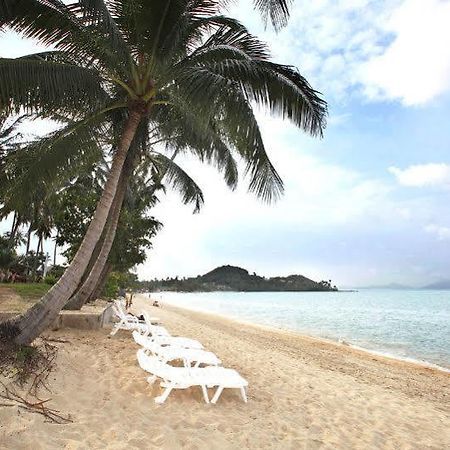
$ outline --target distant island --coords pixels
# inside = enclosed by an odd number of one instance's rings
[[[338,291],[338,287],[331,285],[331,280],[317,282],[301,275],[292,275],[285,277],[277,277],[267,278],[260,276],[255,273],[251,274],[246,270],[242,268],[229,265],[225,265],[217,268],[203,275],[192,278],[168,278],[163,280],[141,281],[138,286],[140,290],[152,292],[161,291],[200,292],[225,291],[242,291],[246,292],[271,291]]]
[[[429,290],[446,290],[450,289],[450,280],[441,280],[436,282],[435,282],[426,286],[422,287],[422,289]]]
[[[385,290],[383,289],[390,290],[450,290],[450,280],[441,280],[424,286],[416,287],[409,286],[397,283],[392,283],[384,285],[380,285],[360,286],[355,289],[370,289]]]

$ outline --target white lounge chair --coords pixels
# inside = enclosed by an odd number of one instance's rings
[[[214,353],[200,349],[187,348],[176,345],[162,345],[156,341],[143,336],[136,331],[133,331],[132,335],[136,343],[142,346],[146,354],[152,354],[158,357],[163,362],[167,362],[181,359],[186,367],[191,367],[194,362],[194,367],[198,367],[202,364],[213,366],[221,364],[220,360]]]
[[[127,313],[125,309],[122,301],[116,300],[112,306],[112,308],[116,316],[119,320],[114,324],[113,329],[110,334],[115,335],[119,329],[130,330],[128,331],[137,330],[141,333],[149,333],[148,324],[153,327],[155,327],[153,331],[155,333],[159,333],[167,335],[170,334],[163,327],[159,327],[155,325],[152,325],[152,321],[158,321],[159,319],[147,316],[148,323],[144,320],[139,320],[139,318],[131,314]]]
[[[133,317],[137,317],[132,314],[128,313],[125,306],[125,301],[121,299],[117,299],[119,300],[114,300],[114,304],[115,304],[117,309],[119,309],[122,314],[126,316]],[[146,316],[142,319],[138,319],[139,323],[147,323],[153,325],[155,325],[159,323],[160,319],[156,317],[152,317],[146,312],[145,311]]]
[[[154,325],[154,320],[155,318],[150,317],[148,313],[146,311],[142,311],[142,313],[141,313],[144,318],[144,322],[146,325],[147,329],[142,333],[146,336],[170,336],[170,334],[167,330],[167,329],[162,326],[158,325]]]
[[[174,346],[183,348],[200,349],[204,348],[200,342],[196,340],[182,337],[168,336],[154,335],[148,336],[144,334],[138,332],[133,334],[133,336],[136,342],[144,348],[147,342],[154,342],[161,346]]]
[[[142,333],[146,331],[147,327],[145,323],[139,322],[138,318],[134,316],[128,314],[124,314],[120,307],[117,307],[117,305],[113,305],[112,308],[116,316],[119,320],[113,326],[113,328],[110,334],[115,335],[119,329],[128,330],[138,330]]]
[[[211,401],[215,405],[224,388],[235,388],[240,389],[242,399],[247,403],[247,398],[245,389],[248,385],[247,381],[243,378],[234,370],[221,367],[190,368],[180,367],[174,367],[162,362],[156,356],[148,356],[143,349],[137,351],[137,357],[140,367],[153,375],[146,380],[151,384],[159,378],[163,381],[159,384],[166,389],[162,395],[155,398],[155,402],[159,404],[163,404],[173,389],[184,389],[195,386],[201,387],[204,399],[206,403],[210,403],[207,391],[207,387],[218,387]]]

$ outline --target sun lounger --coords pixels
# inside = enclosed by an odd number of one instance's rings
[[[192,339],[181,337],[170,336],[152,335],[147,336],[147,335],[138,332],[132,334],[136,342],[144,348],[147,341],[151,342],[155,342],[161,346],[168,346],[168,345],[185,348],[198,349],[203,349],[203,345],[199,341]]]
[[[116,307],[123,315],[131,317],[137,317],[132,314],[128,313],[125,307],[125,301],[118,299],[120,300],[114,300],[114,303]],[[152,324],[154,325],[159,323],[160,319],[156,317],[152,317],[147,313],[145,311],[146,317],[142,319],[138,318],[139,323],[145,323]]]
[[[186,367],[191,367],[194,363],[194,367],[198,367],[202,364],[213,366],[221,364],[220,359],[213,353],[201,349],[181,347],[177,345],[162,345],[156,341],[143,336],[136,331],[133,331],[133,337],[136,343],[142,346],[146,354],[151,354],[156,356],[163,362],[167,362],[181,359]]]
[[[147,321],[141,320],[137,317],[131,314],[127,313],[121,301],[116,300],[112,306],[112,308],[116,316],[119,320],[114,324],[113,329],[110,334],[115,335],[119,329],[128,330],[130,331],[137,330],[141,333],[149,333],[149,325],[153,327],[152,332],[156,334],[167,335],[169,334],[165,328],[157,326],[152,324],[155,320],[158,321],[159,319],[151,317],[147,315]]]
[[[142,333],[147,332],[147,327],[145,323],[139,322],[138,318],[134,316],[128,314],[124,314],[121,308],[116,305],[113,305],[112,308],[117,317],[119,321],[115,323],[112,330],[110,334],[115,335],[119,329],[128,330],[138,330]]]
[[[143,349],[139,349],[137,353],[138,363],[142,369],[153,375],[147,379],[149,383],[153,383],[158,377],[163,381],[159,384],[166,389],[162,395],[155,398],[155,403],[163,404],[173,389],[185,389],[195,386],[199,386],[202,390],[203,396],[206,403],[210,403],[207,391],[207,387],[218,387],[211,401],[215,405],[224,388],[235,388],[239,389],[243,400],[247,402],[246,392],[245,389],[248,385],[247,381],[243,378],[234,370],[221,367],[190,368],[182,367],[173,367],[161,361],[156,356],[148,356]]]
[[[146,311],[142,311],[141,315],[144,317],[144,322],[146,325],[147,329],[142,333],[146,336],[170,336],[170,334],[167,330],[167,329],[162,326],[158,325],[154,325],[154,318],[150,317],[148,313]]]

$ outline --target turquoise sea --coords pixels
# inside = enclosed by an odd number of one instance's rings
[[[330,339],[335,341],[343,340],[352,345],[398,358],[416,360],[438,365],[450,370],[450,291],[406,290],[366,290],[355,292],[250,292],[177,293],[171,292],[150,294],[162,301],[178,306],[222,315],[258,324],[295,331],[312,336]]]

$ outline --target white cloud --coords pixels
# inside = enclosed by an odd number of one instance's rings
[[[414,165],[410,166],[405,169],[401,169],[393,166],[388,168],[388,171],[395,176],[399,184],[406,186],[420,187],[431,186],[450,186],[450,165],[443,163],[428,163],[430,164]]]
[[[386,26],[386,31],[392,33],[395,37],[393,41],[381,55],[372,58],[362,66],[361,75],[367,95],[372,98],[400,99],[406,105],[412,105],[425,103],[450,88],[450,2],[446,0],[407,0],[394,11]]]
[[[450,19],[450,1],[446,0],[336,0],[317,0],[309,2],[294,2],[288,27],[277,34],[269,30],[264,32],[260,19],[251,9],[251,2],[241,3],[231,11],[255,32],[268,41],[275,61],[297,65],[314,87],[324,93],[326,98],[345,102],[349,96],[359,93],[370,100],[398,100],[407,105],[423,104],[448,90],[450,86]]]
[[[450,238],[450,228],[445,226],[441,226],[433,224],[429,224],[423,229],[428,233],[433,234],[440,240],[449,240]]]

